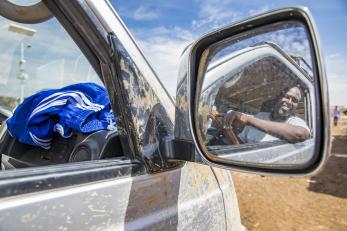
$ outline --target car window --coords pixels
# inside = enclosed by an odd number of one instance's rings
[[[79,48],[65,30],[54,17],[44,22],[37,24],[22,24],[0,17],[0,112],[2,121],[0,150],[3,170],[50,165],[118,157],[122,155],[116,125],[116,118],[111,109],[108,94],[100,78]]]
[[[214,94],[214,110],[224,114],[230,113],[232,111],[237,111],[261,119],[267,120],[281,101],[288,101],[295,103],[295,108],[293,114],[297,120],[302,122],[310,130],[312,122],[309,117],[307,108],[309,108],[310,97],[309,92],[305,87],[304,81],[305,75],[297,76],[294,71],[294,64],[292,70],[276,57],[270,55],[268,56],[264,55],[264,57],[260,58],[255,61],[241,67],[230,74],[225,74],[219,79],[214,79],[214,73],[218,71],[231,60],[229,57],[225,58],[213,65],[208,70],[206,75],[208,80],[203,87],[203,95],[211,94],[212,89],[219,81],[221,85]],[[263,133],[259,131],[250,130],[249,126],[234,124],[233,131],[241,143],[251,143],[266,142],[270,141],[270,145],[272,145],[273,138],[269,135]],[[219,134],[220,130],[216,129],[216,125],[210,121],[211,125],[208,129],[208,135],[207,144],[214,146],[223,144],[225,138],[221,139],[213,139],[216,137],[221,138]],[[291,88],[287,86],[293,86],[300,92],[300,99],[292,95],[288,95]],[[250,145],[244,146],[240,145],[242,150]],[[261,141],[257,141],[258,137],[261,137]],[[218,119],[222,122],[222,117]],[[263,45],[258,46],[268,46],[267,44]]]

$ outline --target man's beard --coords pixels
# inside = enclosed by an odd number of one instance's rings
[[[286,110],[282,110],[284,109],[280,108],[277,113],[278,117],[279,117],[283,120],[287,119],[288,118],[294,114],[294,113],[292,109]]]
[[[274,120],[280,121],[284,121],[288,119],[290,117],[294,115],[294,111],[295,110],[287,108],[289,109],[288,110],[282,109],[282,106],[280,106],[275,112],[272,116]]]

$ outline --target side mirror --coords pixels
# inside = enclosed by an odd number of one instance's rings
[[[329,114],[328,93],[323,61],[312,17],[306,8],[288,8],[264,14],[208,34],[196,41],[184,54],[179,75],[176,103],[175,154],[178,159],[193,160],[194,150],[205,163],[216,166],[254,172],[275,173],[307,174],[318,170],[326,160],[329,149]],[[190,142],[191,147],[182,151],[182,146],[188,147]]]

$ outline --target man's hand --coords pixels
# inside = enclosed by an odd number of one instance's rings
[[[228,111],[224,117],[224,128],[227,129],[232,129],[232,127],[236,125],[237,126],[245,125],[249,122],[248,121],[249,116],[246,115],[235,111],[230,111],[232,110]]]

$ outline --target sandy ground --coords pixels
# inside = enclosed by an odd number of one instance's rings
[[[343,230],[347,231],[347,119],[342,119],[337,127],[332,127],[332,150],[330,158],[325,167],[320,173],[315,176],[311,177],[291,178],[287,177],[264,177],[251,174],[237,173],[233,173],[241,214],[242,223],[249,231],[258,230],[264,231],[281,230],[303,230],[307,231],[320,230]]]

